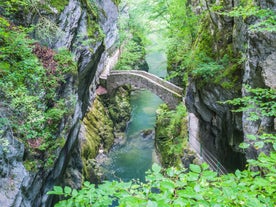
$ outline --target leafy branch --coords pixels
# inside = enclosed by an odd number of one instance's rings
[[[275,89],[253,88],[247,85],[245,85],[245,89],[248,95],[244,96],[244,97],[226,101],[222,103],[224,103],[229,104],[234,106],[238,106],[238,109],[233,110],[233,112],[241,112],[248,111],[250,115],[249,120],[255,121],[261,118],[261,116],[271,117],[275,117],[276,115],[276,93]]]
[[[233,17],[242,17],[243,19],[244,20],[250,17],[256,17],[258,21],[252,25],[248,26],[251,31],[261,31],[276,32],[276,11],[271,9],[263,9],[257,6],[255,6],[251,4],[247,4],[246,6],[239,6],[228,12],[216,12],[219,14],[228,16]]]

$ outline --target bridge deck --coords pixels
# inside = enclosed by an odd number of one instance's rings
[[[127,84],[129,84],[136,88],[143,89],[147,89],[151,91],[161,98],[170,108],[174,108],[182,101],[182,97],[183,89],[157,76],[144,71],[138,70],[111,70],[107,76],[103,75],[100,78],[102,84],[106,86],[108,93],[113,93],[114,90],[120,86]]]
[[[163,88],[176,95],[177,96],[182,97],[183,90],[182,88],[177,86],[172,83],[161,78],[157,76],[152,74],[145,71],[139,70],[112,70],[109,75],[125,75],[130,74],[142,77],[153,83],[158,86]]]

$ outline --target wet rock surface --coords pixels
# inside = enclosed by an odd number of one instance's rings
[[[0,148],[0,193],[0,206],[11,206],[15,197],[19,191],[21,184],[23,181],[24,177],[28,175],[28,173],[22,163],[24,152],[24,145],[16,140],[12,135],[11,131],[7,130],[1,137],[1,142],[5,140],[7,143],[1,143]]]

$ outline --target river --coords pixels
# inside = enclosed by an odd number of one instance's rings
[[[131,95],[131,105],[132,109],[131,120],[127,128],[126,132],[126,142],[121,145],[115,145],[111,150],[108,156],[109,157],[107,165],[104,166],[106,172],[105,176],[108,180],[119,179],[124,181],[128,181],[134,178],[144,181],[145,173],[151,166],[156,157],[154,147],[154,139],[153,134],[145,139],[141,134],[142,130],[154,129],[155,121],[155,112],[157,108],[162,102],[157,96],[148,91],[140,91],[134,91]]]
[[[128,181],[132,179],[140,179],[140,181],[145,181],[145,172],[152,167],[153,162],[157,162],[157,158],[154,145],[154,134],[146,138],[141,135],[142,130],[154,130],[156,118],[156,110],[163,101],[156,95],[146,90],[138,90],[131,93],[131,106],[132,108],[131,119],[126,131],[126,142],[121,145],[115,145],[111,150],[108,155],[109,158],[107,163],[103,166],[105,170],[105,177],[109,180],[120,179],[124,181]],[[148,46],[145,51],[147,51],[146,60],[149,66],[149,72],[157,75],[163,78],[166,74],[166,56],[163,52],[151,50],[155,44],[156,36],[151,36],[153,44]]]

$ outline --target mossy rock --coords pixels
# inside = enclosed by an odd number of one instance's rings
[[[126,128],[127,124],[127,123],[130,119],[131,110],[130,101],[130,88],[126,86],[124,87],[120,87],[117,89],[114,97],[111,97],[109,102],[108,109],[110,116],[115,126],[114,127],[116,132],[124,132]]]
[[[93,159],[97,156],[101,143],[107,152],[111,147],[114,141],[113,127],[114,127],[109,115],[105,109],[101,99],[98,96],[94,101],[93,106],[89,112],[85,116],[83,120],[83,124],[85,131],[85,139],[82,143],[81,147],[82,151],[82,158],[84,165],[84,170],[85,178],[87,179],[91,176],[86,173],[91,172],[91,166],[86,166],[89,160]]]
[[[127,88],[120,88],[117,92],[115,96],[111,98],[97,96],[93,103],[92,107],[86,114],[83,120],[84,136],[85,138],[82,142],[81,149],[82,147],[82,158],[84,166],[84,175],[85,179],[91,179],[91,175],[89,173],[94,171],[90,161],[94,159],[98,154],[100,147],[103,147],[105,152],[107,153],[114,143],[115,135],[119,133],[124,132],[128,121],[129,121],[131,109],[130,108],[130,90]]]
[[[63,11],[66,5],[67,6],[69,2],[69,0],[50,0],[50,5],[58,10],[59,13]]]
[[[167,106],[161,105],[158,110],[155,131],[155,143],[160,160],[163,166],[167,167],[181,164],[181,158],[183,154],[183,149],[187,148],[187,126],[186,111],[184,106],[179,106],[176,111],[170,111]]]

